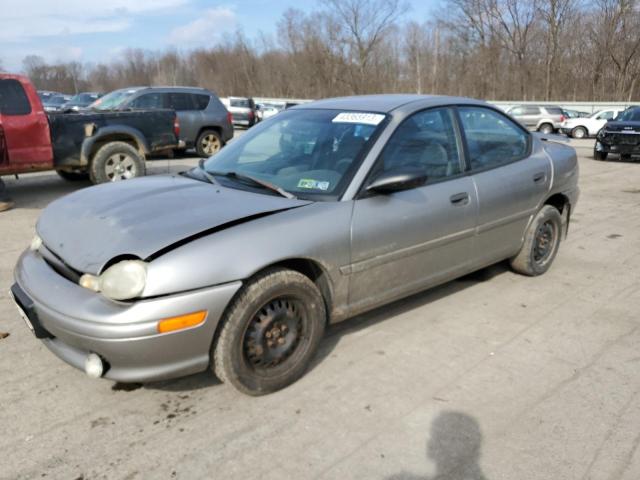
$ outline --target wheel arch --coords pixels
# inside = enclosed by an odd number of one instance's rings
[[[81,165],[88,165],[90,161],[101,147],[109,143],[116,142],[121,142],[129,144],[139,152],[142,157],[146,157],[150,151],[149,147],[145,139],[137,132],[133,129],[126,129],[124,130],[120,129],[114,130],[101,131],[96,135],[84,140],[81,150]]]

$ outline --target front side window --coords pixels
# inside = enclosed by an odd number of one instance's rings
[[[27,96],[21,83],[14,79],[5,79],[0,81],[0,113],[4,115],[27,115],[31,113],[31,107]]]
[[[336,110],[303,109],[283,112],[268,122],[259,124],[206,161],[203,166],[210,173],[217,176],[218,181],[233,188],[247,188],[242,182],[229,176],[229,172],[249,175],[282,188],[298,197],[318,199],[335,199],[342,193],[351,180],[375,134],[385,122],[386,115],[375,113],[344,112]]]
[[[614,116],[614,112],[612,111],[603,111],[605,112],[601,112],[596,118],[602,120],[608,120],[613,118]]]
[[[383,151],[374,175],[384,172],[421,171],[427,175],[427,182],[435,181],[461,173],[460,154],[455,130],[452,110],[445,108],[438,108],[423,111],[415,114],[408,118],[398,127],[389,140]]]
[[[168,108],[178,111],[194,110],[194,106],[191,101],[191,95],[187,93],[169,93],[169,101]]]
[[[472,170],[481,170],[507,164],[523,158],[527,155],[529,147],[529,134],[501,113],[488,108],[478,107],[459,107],[459,113],[467,144]]]

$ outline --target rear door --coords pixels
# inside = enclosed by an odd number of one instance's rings
[[[197,110],[192,94],[184,92],[170,92],[165,94],[168,99],[168,103],[167,107],[176,111],[180,124],[180,139],[186,142],[189,147],[194,145],[202,122],[202,112]]]
[[[520,248],[525,230],[550,186],[552,172],[551,163],[541,147],[534,152],[532,135],[500,112],[486,107],[474,106],[461,106],[458,110],[473,180],[478,193],[479,209],[476,243],[477,263],[486,265],[515,254]]]
[[[381,173],[401,173],[407,170],[424,170],[428,182],[423,186],[389,194],[371,194],[354,201],[352,225],[352,262],[347,269],[350,274],[350,305],[353,310],[359,310],[424,288],[464,272],[473,254],[474,231],[478,204],[472,178],[464,173],[462,159],[462,143],[457,131],[454,111],[449,108],[437,108],[415,113],[401,124],[392,135],[371,173],[371,181]]]
[[[23,84],[20,80],[12,78],[0,79],[0,123],[4,133],[4,141],[6,149],[6,158],[11,165],[15,167],[20,166],[26,168],[40,168],[45,164],[49,167],[52,163],[52,151],[48,119],[41,106],[34,88],[28,84]]]

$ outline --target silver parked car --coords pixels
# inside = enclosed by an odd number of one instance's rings
[[[151,381],[190,374],[212,367],[217,377],[254,396],[281,389],[301,377],[317,348],[327,325],[508,258],[514,270],[529,276],[543,274],[553,262],[578,198],[578,166],[574,148],[537,137],[501,111],[485,103],[464,98],[405,95],[380,95],[323,100],[286,110],[260,124],[196,168],[179,175],[149,177],[81,190],[51,203],[41,214],[34,240],[18,261],[12,293],[28,325],[54,354],[90,375],[125,382]]]
[[[548,134],[559,131],[562,123],[566,118],[563,110],[557,106],[531,105],[521,105],[510,108],[507,112],[524,125],[530,130],[539,131],[544,134]]]

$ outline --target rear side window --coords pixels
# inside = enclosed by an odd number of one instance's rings
[[[194,110],[194,105],[192,102],[192,95],[188,93],[168,93],[169,100],[168,107],[177,111]]]
[[[504,165],[523,158],[527,155],[529,147],[529,134],[505,116],[491,109],[479,107],[460,107],[459,110],[461,122],[467,143],[472,170],[481,170]]]
[[[159,109],[163,108],[163,93],[147,93],[133,100],[130,104],[130,108],[147,109]]]
[[[16,116],[21,115],[26,115],[31,113],[31,106],[25,91],[20,82],[14,79],[5,79],[0,81],[0,113],[4,115],[12,115]]]
[[[192,100],[196,110],[202,110],[206,109],[209,104],[210,98],[208,95],[200,94],[192,94]]]

